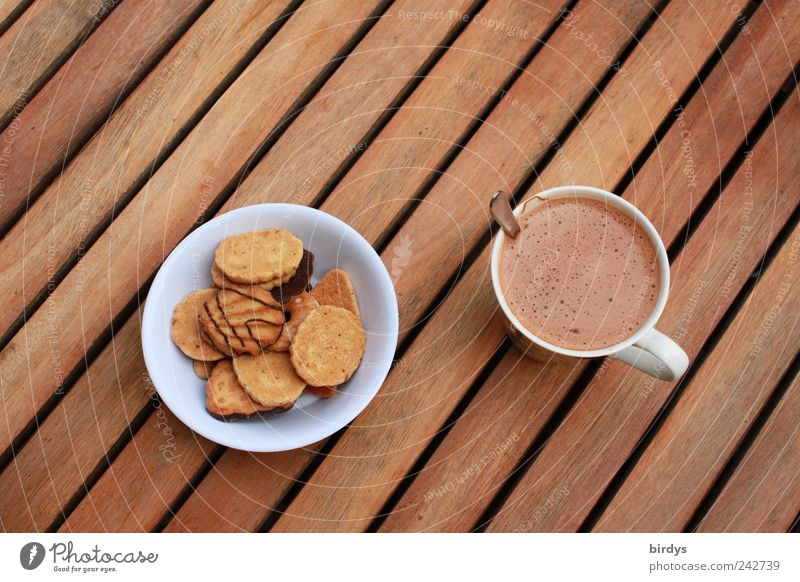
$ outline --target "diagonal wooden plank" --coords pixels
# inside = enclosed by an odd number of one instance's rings
[[[755,418],[800,349],[800,227],[796,227],[739,311],[693,379],[683,391],[678,402],[601,516],[595,529],[605,531],[681,531],[685,528],[694,511],[743,437],[751,421]],[[782,141],[780,146],[797,147],[789,141]],[[800,203],[800,197],[794,196],[795,205]]]
[[[170,152],[216,96],[231,81],[226,77],[249,55],[265,32],[288,5],[290,0],[232,2],[228,0],[211,6],[191,27],[60,175],[0,242],[0,307],[0,338],[12,331],[26,309],[56,285],[60,271],[83,254],[119,204],[123,203],[158,166],[163,152]]]
[[[130,234],[125,235],[118,226],[111,226],[71,273],[69,278],[49,295],[44,305],[12,339],[0,355],[2,366],[2,391],[9,424],[0,431],[0,443],[5,448],[25,425],[25,415],[14,414],[15,406],[23,406],[31,413],[55,393],[59,394],[65,375],[83,360],[85,351],[109,325],[110,319],[128,303],[138,287],[150,275],[129,269],[129,258],[136,255],[136,249],[156,248],[159,257],[163,250],[159,237],[149,238],[139,228],[143,202],[170,205],[175,174],[181,172],[195,184],[195,189],[186,192],[196,210],[209,203],[207,192],[214,189],[214,161],[199,155],[186,158],[186,151],[201,144],[215,143],[206,134],[221,142],[228,141],[229,133],[215,132],[221,125],[214,125],[220,117],[228,118],[229,124],[238,125],[246,116],[236,107],[247,107],[247,102],[240,99],[228,109],[218,103],[201,136],[196,130],[149,182],[138,204],[131,204],[122,215],[129,217]],[[263,115],[263,126],[252,122],[241,127],[238,141],[231,140],[231,148],[244,142],[245,158],[262,136],[270,131],[294,100],[304,90],[304,85],[289,85],[268,103],[259,92],[250,91],[251,98],[260,100],[272,115]],[[72,175],[77,188],[90,188],[83,198],[71,200],[77,223],[62,215],[57,223],[60,234],[83,238],[98,206],[85,201],[114,198],[114,192],[100,191],[90,175]],[[236,37],[239,26],[229,29],[240,18],[239,12],[215,14],[209,11],[195,25],[203,27],[189,37],[188,42],[203,44],[203,40],[213,39],[212,46],[229,35]],[[361,17],[330,30],[331,43],[320,44],[320,52],[307,53],[303,59],[319,58],[314,63],[321,66],[339,50],[338,38],[344,42],[367,14],[371,5],[362,4],[356,14]],[[328,27],[328,17],[319,8],[300,11],[311,35]],[[290,61],[279,61],[270,79],[272,88],[297,75]],[[219,180],[238,171],[240,162],[225,158],[226,165],[219,165]],[[134,288],[124,293],[114,293],[103,280],[130,284]],[[121,253],[107,270],[109,245]],[[280,13],[273,8],[260,13],[261,17],[273,18]],[[129,154],[127,140],[116,141],[108,134],[115,144]],[[257,20],[256,29],[268,27],[272,21]],[[170,214],[160,209],[155,213],[163,220],[169,220]],[[163,224],[148,223],[160,232],[168,231]],[[221,74],[213,66],[203,74]],[[53,241],[54,232],[42,237],[43,241]],[[125,153],[113,163],[125,164]],[[100,296],[107,307],[100,307],[95,294]],[[185,68],[193,70],[197,63],[191,61]],[[80,329],[73,328],[79,312]],[[56,195],[51,201],[57,205],[61,199]],[[275,46],[285,47],[284,41],[278,40]],[[261,58],[261,69],[265,68],[266,59]],[[215,154],[226,150],[210,148]],[[105,279],[98,277],[98,272],[105,272]],[[127,114],[136,115],[136,111],[128,109]],[[37,361],[34,367],[30,362],[34,356]],[[37,204],[51,200],[41,198]],[[31,235],[23,231],[23,239]],[[51,243],[45,242],[44,252]],[[112,273],[114,264],[119,272]]]
[[[18,18],[30,4],[33,0],[0,0],[0,35],[9,28],[15,18]]]
[[[52,183],[25,215],[0,242],[0,290],[3,298],[0,313],[0,337],[6,336],[23,316],[23,311],[55,287],[59,272],[83,254],[119,204],[123,203],[158,166],[163,153],[171,151],[215,97],[230,81],[227,77],[258,45],[260,39],[289,4],[289,0],[247,1],[242,3],[213,5],[202,15],[69,165],[57,180]]]
[[[269,155],[249,176],[256,177],[275,172],[298,155],[294,150],[301,144],[300,152],[312,163],[317,163],[346,142],[358,143],[384,107],[388,106],[409,80],[457,24],[457,20],[401,22],[391,17],[381,20],[325,86],[325,92],[309,105],[284,135],[280,143],[292,141],[296,146],[284,150],[286,158]],[[64,502],[80,485],[95,465],[101,462],[110,439],[99,440],[83,433],[84,423],[70,422],[70,432],[85,443],[79,454],[71,453],[70,444],[54,437],[64,429],[63,424],[51,425],[49,417],[40,430],[39,436],[43,446],[26,446],[18,454],[18,464],[26,469],[24,481],[30,489],[43,489],[48,495],[40,495],[32,518],[39,528],[47,526]],[[76,406],[88,399],[88,391],[108,404],[99,408],[110,411],[103,419],[103,426],[109,435],[122,434],[130,419],[148,405],[144,392],[139,389],[147,376],[140,350],[138,321],[129,320],[117,334],[116,341],[137,347],[131,351],[107,348],[67,395],[63,402]],[[361,98],[361,103],[374,113],[371,118],[365,115],[338,126],[335,121],[347,115],[351,108],[350,89],[373,85]],[[24,503],[22,490],[17,485],[18,478],[8,470],[0,479],[0,496],[11,506]],[[260,201],[264,191],[253,186],[249,177],[241,186],[231,203],[247,204]],[[49,472],[58,470],[62,466],[51,461],[71,454],[80,470],[76,471],[70,463],[69,468],[51,480]],[[25,514],[18,517],[2,515],[7,522],[23,530],[30,528]],[[115,359],[124,354],[137,364],[135,368],[118,370]],[[422,6],[408,0],[397,5],[398,10],[419,11]],[[330,127],[331,131],[305,145],[307,138],[320,127]],[[464,0],[461,5],[443,4],[443,8],[466,10],[470,1]],[[123,406],[110,404],[119,398],[119,386],[125,387]],[[175,428],[176,435],[192,439],[185,427]],[[395,62],[392,76],[387,79],[383,71]],[[326,163],[326,172],[333,173],[336,167]],[[326,180],[319,172],[314,174],[316,179]],[[402,52],[404,59],[397,60],[397,52]],[[156,422],[152,429],[142,429],[159,431]],[[415,41],[419,46],[409,48]]]
[[[513,349],[474,397],[474,402],[445,438],[381,527],[381,531],[401,531],[426,529],[464,531],[475,527],[476,515],[482,515],[507,478],[524,457],[529,445],[570,388],[569,377],[585,369],[584,365],[575,368],[554,362],[543,365],[529,361]],[[715,184],[720,170],[734,155],[737,147],[756,124],[758,112],[766,109],[791,69],[791,60],[800,60],[800,42],[788,44],[789,57],[773,58],[775,42],[786,36],[788,2],[771,4],[772,12],[759,10],[747,25],[751,34],[739,36],[704,82],[701,89],[663,139],[622,196],[633,199],[660,230],[666,242],[673,242],[705,192]],[[470,499],[466,501],[450,490],[461,484],[469,489]],[[691,135],[691,167],[686,162],[684,137]],[[744,113],[743,124],[728,122]],[[496,446],[511,441],[498,455]],[[751,57],[764,65],[752,67]],[[687,201],[686,191],[693,194]]]
[[[201,0],[181,0],[164,5],[153,0],[124,2],[114,11],[34,97],[27,106],[0,135],[0,143],[4,144],[3,159],[7,164],[0,169],[0,227],[4,228],[12,217],[31,203],[30,193],[39,191],[48,177],[54,174],[119,103],[124,95],[153,64],[166,45],[172,44],[174,36],[196,17]]]
[[[281,119],[287,108],[305,88],[306,84],[352,36],[364,23],[377,3],[347,6],[319,3],[296,14],[266,48],[260,60],[255,61],[243,78],[248,81],[234,84],[203,121],[205,128],[197,141],[208,146],[215,140],[230,140],[249,153],[244,156],[239,148],[229,151],[231,158],[218,166],[221,172],[235,173],[255,146],[259,136],[267,133]],[[4,523],[16,528],[17,518],[23,523],[32,518],[39,527],[46,526],[59,509],[64,497],[69,498],[95,464],[100,461],[105,453],[108,443],[94,441],[94,448],[87,447],[91,455],[79,457],[82,474],[71,475],[67,471],[57,483],[58,491],[43,499],[34,508],[36,512],[33,516],[3,516]],[[130,353],[139,368],[126,376],[117,377],[116,357],[124,357],[108,349],[102,355],[95,380],[105,390],[117,391],[117,386],[140,386],[144,369],[138,351]],[[253,111],[263,125],[252,123],[235,142],[232,132],[223,132],[213,139],[206,136],[222,129],[221,118],[237,126],[245,116],[236,115],[236,107],[248,108],[248,99],[257,101]],[[189,190],[187,203],[197,208],[210,202],[202,196],[207,188],[212,188],[205,175],[186,170],[186,180],[203,180],[201,196],[191,196],[199,190]],[[103,420],[120,434],[129,420],[118,408],[112,407],[113,412]],[[104,313],[85,310],[82,322],[85,326],[95,317],[98,327],[108,324],[109,307]],[[35,487],[47,478],[33,464],[23,481]],[[15,497],[14,476],[7,477],[4,473],[2,490]],[[86,400],[86,390],[91,390],[90,378],[81,380],[76,398]],[[125,341],[137,337],[136,322],[129,321],[124,329]],[[66,288],[70,292],[77,281],[83,280],[84,274],[73,272]],[[305,38],[313,48],[309,50],[296,50],[295,40]],[[164,165],[167,171],[180,171],[183,155],[173,163]],[[78,340],[73,347],[76,358],[83,358],[83,347]],[[132,414],[136,414],[147,405],[147,399],[140,395],[139,405]],[[53,389],[53,378],[44,372],[42,378]],[[80,297],[65,291],[65,296],[82,303]],[[102,253],[98,255],[98,268],[103,269],[104,260]],[[175,175],[169,172],[161,179],[171,182]],[[134,229],[138,224],[138,214],[133,214],[136,222],[131,225]],[[65,451],[60,447],[51,460]],[[134,274],[130,283],[137,285]],[[112,238],[105,244],[115,244]],[[56,433],[46,433],[44,439]],[[298,69],[307,71],[298,75]],[[161,198],[164,204],[172,202]]]
[[[468,28],[453,48],[457,50],[452,58],[449,51],[432,72],[431,77],[435,79],[439,77],[436,70],[458,70],[464,66],[477,67],[476,61],[483,61],[485,67],[492,67],[488,77],[499,84],[515,68],[515,61],[522,58],[538,34],[545,29],[555,16],[558,4],[555,2],[541,6],[524,5],[516,2],[504,1],[495,3],[479,15],[476,22],[519,22],[521,16],[530,17],[529,33],[533,37],[526,38],[522,37],[513,42],[509,42],[508,36],[504,31],[498,30],[492,31],[485,26],[476,28]],[[420,124],[433,123],[435,118],[443,142],[447,143],[448,135],[452,141],[464,127],[465,121],[476,115],[490,98],[489,94],[477,95],[460,95],[458,91],[454,92],[450,91],[439,96],[461,113],[447,118],[442,117],[438,109],[431,108],[427,113],[414,115],[414,123]],[[82,503],[65,527],[78,527],[78,529],[91,529],[97,526],[97,519],[102,518],[85,509],[86,505]],[[336,214],[337,208],[345,208],[364,198],[364,192],[351,190],[346,200],[341,197],[329,198],[323,208]],[[291,151],[297,149],[299,145],[307,143],[309,132],[298,133],[291,131],[296,127],[302,127],[304,113],[297,122],[277,144],[277,148],[294,135],[298,141],[290,142]],[[419,164],[425,166],[433,164],[437,157],[443,155],[442,148],[421,147],[416,153]],[[107,481],[105,477],[91,493],[99,495],[117,495],[124,493],[124,487],[116,487],[110,476]],[[357,71],[359,55],[367,56],[375,50],[359,50],[349,56],[342,70],[350,63],[350,74]],[[244,192],[252,191],[240,187],[232,201],[222,209],[229,209],[231,205],[244,203]],[[472,58],[465,61],[459,49],[461,42],[476,49],[471,54]],[[261,179],[266,164],[270,162],[273,149],[259,165],[262,170],[254,173],[257,179]],[[338,96],[339,102],[352,108],[352,95],[344,94]],[[330,90],[332,95],[340,93],[343,87],[335,84],[342,81],[337,79],[339,72],[331,81],[335,85]],[[263,200],[263,190],[255,190],[253,201]],[[132,457],[126,456],[127,450],[119,459],[120,464],[130,462]],[[375,163],[382,167],[385,160],[381,157],[375,157]],[[395,7],[399,16],[404,12],[414,13],[414,10],[401,10],[401,7]],[[482,53],[494,50],[493,58],[486,58]],[[379,66],[372,70],[383,75],[383,68]],[[392,218],[387,216],[382,218],[384,226]],[[424,83],[420,89],[432,99],[431,94],[426,92]],[[364,159],[371,159],[371,149],[365,154]],[[418,182],[422,182],[425,176],[417,176]],[[329,88],[326,86],[323,91],[323,99]],[[325,111],[326,107],[324,103],[318,111]],[[412,148],[413,144],[406,143],[406,148]],[[500,37],[504,39],[502,43],[497,42]],[[277,191],[281,195],[285,195],[285,191]],[[370,191],[377,194],[378,188]],[[304,190],[307,197],[312,194]],[[328,117],[336,120],[337,127],[339,119]],[[147,511],[152,511],[152,507],[148,507]],[[409,4],[410,9],[415,4]],[[409,30],[404,35],[413,32]],[[154,514],[154,519],[160,516]]]
[[[635,29],[651,11],[636,1],[623,3],[580,3],[567,20],[573,27],[560,27],[509,90],[508,97],[502,100],[428,195],[428,199],[449,200],[463,199],[467,187],[471,198],[478,198],[498,183],[512,190],[525,178],[531,166],[541,159],[555,135],[564,128],[582,101],[594,91],[595,85],[607,70],[608,63],[586,48],[579,38],[593,33],[598,44],[609,56],[618,53]],[[280,497],[274,492],[283,492],[298,479],[310,456],[307,452],[245,456],[229,450],[200,485],[196,495],[192,495],[168,527],[168,531],[188,530],[199,531],[257,527]],[[384,254],[384,260],[394,276],[404,331],[412,326],[421,308],[418,297],[430,299],[429,288],[442,286],[448,273],[446,269],[433,274],[418,260],[419,249],[434,247],[427,257],[435,256],[440,229],[420,229],[412,232],[404,230]],[[480,232],[485,205],[469,199],[448,209],[468,231]],[[552,97],[539,103],[535,117],[530,113],[528,97],[543,93]],[[397,247],[405,245],[411,252],[410,266],[399,261]],[[424,202],[416,213],[426,213],[431,223],[441,222],[445,216],[425,212],[427,206]],[[473,208],[474,226],[470,222],[463,207]],[[459,74],[453,81],[463,88],[465,84],[457,82],[465,76]],[[460,252],[440,256],[460,256]],[[372,232],[379,233],[382,228],[373,228]],[[469,80],[482,78],[476,74]]]
[[[493,316],[495,305],[487,270],[488,252],[484,251],[417,337],[399,365],[393,369],[379,399],[373,402],[342,437],[274,527],[278,531],[318,530],[323,529],[352,530],[365,528],[461,399],[502,341],[503,335],[499,322]],[[669,74],[678,88],[687,87],[700,63],[704,62],[733,20],[708,5],[689,6],[678,2],[668,7],[631,56],[628,78],[615,77],[604,92],[605,98],[590,109],[589,115],[595,118],[604,107],[628,106],[618,126],[621,135],[610,134],[602,140],[607,156],[597,157],[591,148],[576,149],[571,146],[572,137],[564,144],[563,151],[568,152],[571,165],[549,164],[544,175],[557,182],[584,182],[594,175],[619,178],[627,171],[628,153],[642,149],[651,136],[648,119],[662,120],[672,105],[664,99],[654,99],[634,108],[630,103],[631,85],[645,89],[653,82],[649,59],[670,55]],[[619,158],[625,159],[625,167],[611,166]],[[437,256],[436,261],[444,263],[449,257]],[[406,223],[410,228],[418,213]]]
[[[45,0],[33,4],[0,38],[0,123],[0,127],[5,127],[12,117],[20,112],[34,94],[92,31],[115,8],[115,3],[87,3],[74,0]]]
[[[800,510],[800,469],[796,461],[800,456],[800,429],[796,420],[800,417],[800,378],[795,377],[750,449],[697,528],[700,532],[787,532]]]
[[[657,327],[678,342],[693,359],[733,301],[737,291],[746,281],[797,204],[797,200],[779,193],[797,188],[799,158],[790,152],[797,147],[797,134],[792,130],[800,118],[800,101],[791,98],[781,110],[770,130],[757,144],[752,156],[740,168],[672,266],[672,287],[669,302]],[[525,475],[489,526],[489,531],[532,530],[577,530],[609,482],[673,392],[676,383],[658,382],[632,370],[619,362],[608,362],[603,374],[590,382],[573,408],[526,471]]]
[[[418,67],[424,63],[436,46],[456,25],[457,21],[403,23],[399,25],[397,19],[387,18],[379,23],[361,43],[357,52],[349,57],[326,86],[329,97],[319,97],[307,107],[282,140],[294,139],[296,144],[302,143],[315,128],[329,126],[348,131],[341,139],[358,141],[377,116],[380,109],[388,105]],[[122,433],[131,416],[148,403],[144,393],[138,389],[146,375],[139,345],[138,321],[130,320],[118,334],[116,341],[122,343],[123,349],[106,349],[87,373],[66,397],[64,402],[83,402],[89,391],[103,401],[102,409],[108,412],[102,426],[112,435]],[[88,441],[75,460],[82,471],[67,470],[56,479],[53,495],[40,496],[34,516],[37,524],[46,526],[61,506],[61,502],[80,486],[87,473],[104,456],[109,440],[89,440],[79,425],[70,429],[79,439]],[[47,446],[39,453],[36,446],[24,448],[18,458],[19,464],[28,467],[46,467],[39,454],[49,460],[71,454],[66,444],[48,437],[63,430],[63,426],[51,426],[48,418],[40,432]],[[371,88],[361,101],[375,111],[373,119],[364,117],[345,125],[334,124],[352,108],[344,90],[349,87],[368,86],[369,79],[384,80],[383,68],[397,61],[393,77]],[[20,502],[22,491],[16,487],[13,476],[3,475],[0,479],[0,496],[12,504]],[[327,136],[314,141],[315,147],[306,147],[301,151],[308,152],[309,160],[318,160],[341,146],[331,143]],[[24,477],[25,488],[50,487],[48,475],[44,471],[29,472]],[[116,371],[116,358],[136,361],[136,368]],[[411,1],[399,4],[399,9],[420,10]],[[269,158],[280,167],[293,157],[280,160]],[[248,196],[236,195],[235,200],[247,204]],[[118,384],[125,387],[124,400],[120,399]],[[185,427],[175,427],[176,434],[186,434]],[[398,62],[395,51],[401,51],[405,58]],[[420,43],[416,49],[405,48],[414,41]],[[251,196],[261,196],[259,189],[253,189]],[[158,423],[154,419],[153,430],[159,432]],[[466,1],[458,7],[465,10],[468,5]],[[290,148],[287,155],[294,156]]]
[[[130,333],[118,333],[98,359],[99,365],[90,368],[27,445],[15,454],[15,458],[0,476],[0,518],[6,531],[44,531],[69,504],[71,497],[95,469],[105,463],[103,456],[146,406],[156,408],[153,421],[162,423],[161,432],[168,424],[148,377],[143,373],[139,318],[136,313],[131,319]],[[164,458],[174,461],[179,453],[170,448]],[[123,382],[129,376],[133,381]]]

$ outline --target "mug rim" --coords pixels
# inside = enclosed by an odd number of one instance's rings
[[[579,350],[561,347],[546,341],[531,332],[519,321],[510,308],[501,289],[499,273],[499,255],[506,235],[501,227],[493,243],[491,258],[491,274],[494,292],[501,308],[515,330],[532,342],[549,351],[562,355],[581,358],[601,357],[612,355],[634,344],[654,328],[666,305],[670,283],[670,275],[669,262],[665,246],[658,232],[646,216],[632,204],[618,195],[601,189],[589,186],[570,185],[551,188],[525,198],[512,212],[517,217],[523,213],[527,204],[535,198],[544,199],[551,199],[572,196],[603,200],[624,212],[643,227],[656,251],[660,280],[659,296],[652,312],[643,325],[635,332],[622,341],[604,348],[589,350]]]

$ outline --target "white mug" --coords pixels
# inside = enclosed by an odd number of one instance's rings
[[[655,308],[643,326],[630,336],[612,346],[600,349],[588,350],[569,349],[552,344],[538,337],[522,325],[509,307],[501,288],[499,273],[500,251],[507,236],[501,228],[494,241],[491,258],[491,272],[494,291],[500,306],[507,332],[512,341],[525,355],[544,362],[555,355],[576,358],[589,358],[609,356],[620,360],[656,378],[670,381],[678,379],[685,373],[689,362],[687,354],[672,340],[654,327],[665,307],[669,289],[670,274],[669,263],[664,243],[651,223],[637,208],[617,195],[597,188],[582,186],[564,186],[550,189],[530,197],[513,211],[517,218],[528,208],[547,199],[570,197],[586,198],[602,201],[633,218],[645,231],[656,251],[661,284]]]

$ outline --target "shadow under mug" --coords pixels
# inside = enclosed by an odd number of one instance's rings
[[[675,380],[683,375],[689,364],[688,355],[672,340],[654,327],[665,307],[669,290],[670,274],[669,263],[664,243],[651,223],[637,208],[617,195],[597,188],[582,186],[565,186],[546,190],[529,198],[514,209],[514,215],[518,217],[527,210],[549,199],[564,198],[582,198],[602,201],[628,215],[642,227],[656,250],[660,281],[659,295],[654,310],[640,329],[619,343],[606,348],[590,350],[579,350],[564,348],[550,343],[538,337],[523,326],[511,310],[502,291],[499,276],[499,256],[506,237],[505,232],[501,229],[494,240],[491,257],[491,273],[494,291],[500,307],[507,333],[514,344],[524,355],[540,361],[547,361],[555,355],[574,358],[589,358],[609,356],[620,360],[656,378],[669,381]]]

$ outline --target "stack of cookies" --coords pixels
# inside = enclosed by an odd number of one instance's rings
[[[206,409],[215,419],[228,420],[262,417],[289,410],[305,391],[327,398],[335,395],[338,386],[348,380],[359,366],[364,353],[366,340],[354,289],[347,273],[338,269],[330,270],[312,289],[309,283],[313,273],[314,255],[303,248],[303,242],[286,229],[272,229],[236,235],[224,240],[217,249],[211,271],[213,288],[192,292],[176,307],[172,319],[172,337],[174,342],[193,362],[195,373],[206,381]]]

